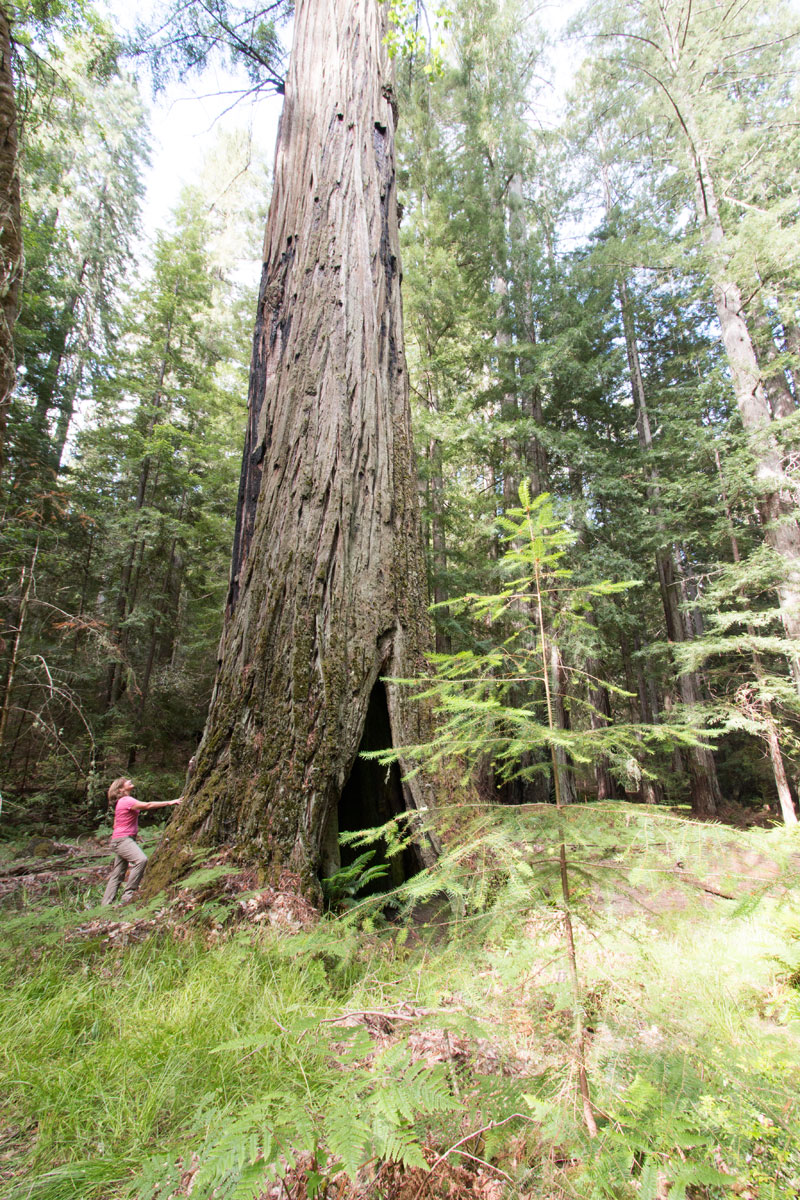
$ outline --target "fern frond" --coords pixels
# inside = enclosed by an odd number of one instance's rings
[[[328,1150],[341,1164],[346,1173],[353,1178],[371,1155],[372,1134],[369,1125],[344,1102],[344,1098],[340,1097],[341,1105],[333,1104],[324,1121],[324,1136]]]
[[[245,1107],[242,1113],[226,1127],[222,1138],[209,1136],[200,1155],[201,1165],[194,1180],[193,1192],[202,1200],[221,1184],[225,1189],[224,1194],[230,1194],[231,1188],[236,1186],[247,1168],[257,1161],[265,1170],[276,1155],[277,1147],[269,1127],[277,1100],[286,1103],[286,1094],[272,1092]]]
[[[374,1124],[374,1147],[377,1158],[400,1163],[407,1168],[420,1168],[427,1171],[428,1165],[423,1154],[422,1149],[412,1127],[407,1125],[398,1126],[382,1122],[378,1117]]]

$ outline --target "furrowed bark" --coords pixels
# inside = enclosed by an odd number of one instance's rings
[[[275,877],[284,866],[298,872],[311,892],[341,794],[359,751],[371,697],[382,675],[407,677],[420,671],[429,635],[403,342],[394,153],[395,116],[391,69],[383,42],[387,12],[373,0],[300,0],[280,129],[253,348],[249,406],[229,596],[214,695],[192,782],[150,870],[150,892],[180,874],[192,843],[233,845]],[[420,740],[419,710],[391,683],[385,687],[392,744],[397,748]],[[420,776],[402,785],[407,809],[428,802]]]

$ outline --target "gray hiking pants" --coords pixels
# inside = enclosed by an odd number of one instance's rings
[[[147,862],[147,857],[132,837],[125,837],[110,840],[110,846],[116,855],[115,862],[102,899],[102,905],[109,905],[114,902],[119,887],[125,877],[127,869],[131,868],[123,893],[121,903],[126,904],[131,900],[142,878]]]

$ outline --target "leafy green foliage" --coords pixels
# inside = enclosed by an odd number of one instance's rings
[[[422,0],[391,0],[389,11],[389,28],[385,40],[391,58],[402,56],[413,67],[414,59],[423,58],[426,72],[431,77],[442,74],[443,64],[441,32],[437,43],[433,44],[429,23],[427,29],[427,39],[420,29],[421,17],[428,23],[428,14]],[[437,6],[433,14],[439,30],[449,29],[453,13],[448,4],[442,3]]]
[[[434,656],[437,674],[431,681],[401,681],[416,688],[420,698],[432,700],[439,719],[435,734],[428,745],[403,749],[403,754],[426,762],[461,762],[469,773],[483,757],[490,759],[501,779],[532,776],[548,771],[547,756],[556,749],[569,754],[574,763],[591,764],[602,757],[614,762],[621,774],[628,759],[657,747],[697,744],[703,730],[674,722],[651,726],[589,720],[594,710],[582,686],[584,672],[566,667],[572,686],[567,694],[573,717],[569,728],[554,719],[550,650],[559,646],[564,657],[580,640],[595,600],[623,593],[636,585],[629,581],[578,582],[566,562],[566,552],[577,536],[556,518],[552,498],[546,493],[532,499],[526,482],[520,486],[521,507],[498,519],[506,545],[499,567],[502,584],[497,592],[448,601],[448,607],[483,625],[489,649]],[[602,680],[610,692],[625,693]],[[384,753],[381,761],[392,761],[392,751]]]
[[[325,878],[321,881],[326,903],[333,907],[345,903],[351,902],[358,892],[369,886],[372,882],[385,877],[389,871],[389,867],[384,863],[369,865],[376,854],[376,850],[368,850],[355,858],[352,863],[343,866],[332,875]]]

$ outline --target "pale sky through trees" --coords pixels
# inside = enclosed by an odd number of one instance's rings
[[[205,153],[220,130],[251,130],[259,146],[267,148],[267,159],[271,161],[283,97],[262,95],[255,103],[244,94],[249,86],[243,72],[235,74],[216,63],[199,75],[171,84],[153,100],[146,71],[141,72],[141,87],[144,100],[150,109],[152,164],[146,176],[147,189],[143,214],[143,225],[146,231],[164,226],[183,186],[196,178]],[[110,17],[116,28],[129,33],[137,20],[147,20],[159,5],[148,4],[132,7],[123,0],[107,0]]]
[[[181,187],[195,179],[206,151],[220,129],[249,130],[271,164],[283,96],[263,95],[254,102],[246,93],[249,83],[243,72],[234,73],[216,64],[199,75],[171,84],[153,100],[145,71],[141,76],[141,86],[145,103],[150,107],[152,164],[146,178],[147,189],[143,213],[143,229],[151,231],[168,223],[170,213],[178,198]],[[545,100],[534,116],[537,121],[549,124],[560,105],[576,62],[575,47],[562,45],[553,49],[554,83],[551,105]],[[133,7],[124,0],[107,0],[109,14],[116,28],[129,33],[137,20],[147,19],[162,6],[150,3]],[[533,9],[544,26],[553,35],[562,28],[577,6],[577,0],[545,5]],[[288,25],[284,31],[285,40],[292,35]]]

